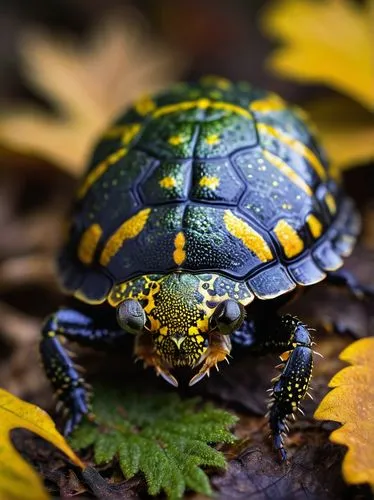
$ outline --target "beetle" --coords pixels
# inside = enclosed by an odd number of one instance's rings
[[[373,290],[362,286],[349,274],[340,270],[344,258],[351,253],[360,230],[360,218],[352,200],[346,196],[315,136],[314,130],[303,112],[272,93],[257,89],[244,82],[235,83],[220,77],[206,77],[196,83],[179,83],[153,97],[147,96],[138,101],[106,131],[95,149],[88,169],[78,189],[70,220],[69,234],[58,260],[60,278],[65,291],[76,299],[74,307],[63,307],[49,317],[43,326],[40,352],[46,373],[68,413],[65,432],[69,434],[89,410],[89,391],[60,341],[61,337],[98,348],[132,334],[135,339],[134,353],[172,385],[178,385],[172,368],[186,366],[194,370],[190,385],[194,385],[229,355],[233,343],[262,352],[287,353],[280,377],[272,383],[269,422],[275,448],[285,460],[284,436],[288,418],[295,413],[307,392],[311,377],[313,358],[312,342],[308,327],[295,316],[278,314],[277,310],[300,290],[323,280],[350,288],[356,295],[371,295]]]

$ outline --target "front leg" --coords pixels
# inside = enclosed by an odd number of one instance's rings
[[[67,409],[68,415],[64,430],[65,435],[70,434],[75,427],[79,424],[84,414],[88,414],[90,409],[88,387],[84,380],[75,367],[67,352],[63,347],[59,337],[75,341],[81,344],[93,347],[111,343],[125,335],[124,329],[112,330],[98,326],[92,318],[74,309],[61,309],[46,319],[42,329],[42,339],[40,345],[40,352],[42,361],[46,374],[52,385],[57,395],[59,405]]]
[[[269,406],[269,422],[275,448],[279,451],[282,460],[287,459],[283,437],[288,429],[287,420],[298,408],[307,391],[311,379],[313,360],[312,344],[309,332],[306,326],[296,318],[289,315],[276,316],[261,322],[247,322],[247,339],[253,339],[252,348],[260,352],[270,352],[283,353],[282,358],[284,365],[280,376],[273,380],[274,384],[271,390],[271,400]],[[238,338],[240,344],[246,338],[245,331]]]

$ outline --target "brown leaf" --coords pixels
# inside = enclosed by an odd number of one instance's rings
[[[20,48],[25,76],[30,85],[47,99],[58,112],[57,116],[30,105],[22,105],[4,110],[0,119],[0,141],[12,148],[22,152],[35,154],[47,159],[75,176],[80,176],[94,142],[102,131],[115,116],[141,94],[156,91],[163,87],[180,72],[181,63],[171,51],[167,50],[145,33],[137,15],[130,11],[125,14],[103,20],[89,41],[78,45],[67,39],[56,39],[44,33],[36,32],[25,35]]]

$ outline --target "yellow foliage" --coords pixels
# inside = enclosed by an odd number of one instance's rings
[[[342,96],[337,95],[333,97],[316,100],[304,106],[309,115],[314,123],[318,124],[318,131],[322,141],[332,161],[333,166],[342,171],[354,165],[362,164],[367,161],[374,160],[374,117],[372,113],[366,110],[354,101]]]
[[[279,38],[285,43],[271,55],[269,63],[273,69],[284,76],[294,78],[303,81],[321,83],[331,86],[353,98],[369,109],[374,109],[374,65],[373,17],[370,11],[370,4],[373,5],[372,0],[367,0],[362,6],[352,0],[282,0],[272,3],[264,19],[264,29],[272,36]]]
[[[69,39],[58,39],[40,32],[30,33],[21,40],[22,69],[26,80],[37,92],[51,102],[58,115],[48,113],[36,106],[21,104],[17,107],[13,105],[1,110],[0,123],[0,142],[4,145],[23,153],[36,155],[45,158],[75,176],[80,176],[95,141],[112,119],[142,94],[159,90],[174,78],[180,67],[173,54],[145,35],[138,19],[129,11],[125,21],[123,16],[102,20],[90,40],[78,44]]]
[[[369,483],[373,488],[374,484],[374,422],[373,418],[374,410],[374,367],[373,363],[374,343],[374,338],[367,338],[356,341],[341,353],[340,359],[353,365],[343,369],[334,376],[330,382],[329,386],[335,388],[324,397],[315,413],[315,418],[321,420],[332,420],[342,422],[343,426],[331,433],[330,439],[335,443],[347,446],[348,450],[343,462],[343,474],[346,481],[351,484]]]
[[[342,171],[353,164],[361,163],[374,159],[374,120],[372,112],[374,108],[374,0],[366,0],[361,3],[350,0],[278,0],[270,3],[263,18],[263,28],[268,35],[279,40],[282,45],[272,53],[268,61],[268,66],[281,76],[297,80],[304,83],[323,84],[345,94],[346,98],[337,97],[309,103],[307,109],[320,132],[322,140],[335,167]]]
[[[22,428],[32,431],[50,442],[62,451],[77,465],[83,469],[84,465],[71,449],[63,437],[57,430],[50,416],[39,408],[18,398],[4,390],[0,388],[0,499],[9,500],[23,499],[28,500],[43,500],[49,498],[40,478],[32,468],[17,452],[10,440],[10,431],[16,428]]]

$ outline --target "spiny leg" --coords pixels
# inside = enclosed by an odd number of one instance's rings
[[[374,298],[374,286],[367,285],[363,285],[359,282],[355,276],[348,271],[344,270],[340,270],[336,271],[327,273],[326,281],[330,284],[340,287],[344,287],[348,289],[350,293],[359,299],[369,298],[370,299]]]
[[[42,339],[40,345],[40,352],[43,365],[48,378],[52,385],[62,406],[68,410],[69,417],[65,425],[64,432],[67,436],[80,422],[84,414],[90,413],[88,386],[77,370],[67,352],[62,346],[59,336],[76,342],[80,344],[95,347],[105,344],[110,344],[126,335],[123,329],[114,330],[98,327],[93,318],[74,309],[61,309],[46,319],[42,329]]]
[[[283,437],[288,429],[287,424],[287,418],[297,410],[307,391],[311,377],[313,361],[313,352],[311,348],[312,343],[308,329],[301,321],[290,315],[279,316],[271,315],[270,319],[262,320],[258,322],[247,322],[248,331],[247,339],[257,338],[252,344],[252,348],[263,353],[268,352],[287,353],[288,355],[284,365],[280,376],[273,380],[274,384],[271,391],[271,401],[269,407],[269,423],[273,438],[274,447],[279,451],[282,460],[287,459]],[[232,340],[241,343],[246,337],[244,331],[238,338]]]

